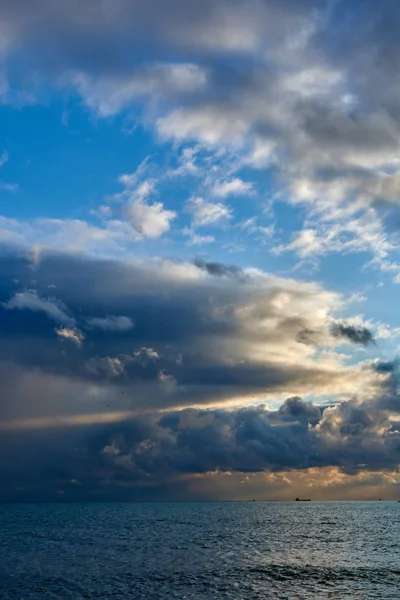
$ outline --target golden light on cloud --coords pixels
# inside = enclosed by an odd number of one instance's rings
[[[380,498],[388,500],[395,500],[400,499],[400,471],[396,470],[388,471],[376,471],[366,470],[353,474],[345,473],[338,467],[316,467],[300,470],[292,470],[276,472],[242,473],[228,471],[224,472],[217,470],[200,474],[180,476],[180,480],[184,480],[189,486],[193,496],[206,497],[224,500],[238,500],[245,501],[250,499],[263,500],[290,501],[302,496],[310,498],[315,501],[340,500],[376,500]]]
[[[107,423],[120,422],[130,418],[136,414],[134,411],[123,411],[119,412],[102,412],[85,414],[67,415],[10,420],[4,421],[0,423],[0,431],[27,430],[42,429],[73,426],[78,426],[93,425]]]

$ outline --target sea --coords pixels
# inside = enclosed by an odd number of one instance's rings
[[[88,599],[126,600],[203,599],[259,600],[274,599],[400,599],[400,502],[266,502],[82,503],[2,504],[0,508],[0,596],[1,600]]]

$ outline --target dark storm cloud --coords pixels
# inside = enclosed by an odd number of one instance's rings
[[[280,409],[279,414],[287,416],[290,418],[294,418],[304,422],[317,423],[321,417],[321,411],[319,407],[310,402],[305,402],[299,397],[292,397],[287,399]]]
[[[315,306],[324,306],[334,298],[314,286],[292,284],[284,280],[249,275],[217,263],[192,264],[154,260],[140,261],[104,260],[50,253],[44,253],[35,268],[24,256],[2,256],[3,267],[0,273],[0,309],[3,329],[0,344],[0,359],[20,365],[27,369],[38,368],[45,373],[120,386],[157,385],[149,400],[148,393],[135,399],[138,404],[185,404],[255,392],[292,388],[297,392],[309,385],[323,386],[342,377],[341,372],[326,368],[321,360],[310,363],[300,345],[293,345],[293,355],[277,362],[275,355],[292,342],[314,317]],[[253,347],[257,349],[261,343],[263,348],[263,356],[254,359]],[[298,313],[297,300],[302,302],[304,314],[292,317],[292,310]],[[168,384],[168,395],[160,394],[160,384]]]
[[[372,334],[370,330],[365,327],[357,327],[343,323],[337,323],[332,326],[331,331],[333,336],[339,338],[344,338],[350,341],[355,344],[359,344],[366,345],[374,343],[374,339]]]
[[[319,467],[336,466],[350,475],[365,470],[395,470],[400,460],[400,432],[393,427],[384,411],[353,401],[327,408],[323,412],[298,398],[290,398],[276,411],[269,411],[262,406],[229,411],[188,409],[164,414],[155,413],[134,417],[124,422],[64,429],[60,428],[2,432],[3,442],[8,450],[7,459],[3,456],[0,465],[3,484],[1,499],[20,499],[53,498],[57,489],[66,489],[71,499],[136,499],[169,496],[176,481],[175,498],[181,494],[180,478],[212,472],[228,472],[251,473],[267,471],[278,472]]]

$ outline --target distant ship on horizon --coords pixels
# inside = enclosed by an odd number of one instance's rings
[[[310,499],[306,499],[298,498],[298,496],[295,500],[295,501],[300,502],[309,502],[312,500]]]

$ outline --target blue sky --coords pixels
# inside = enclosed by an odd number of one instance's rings
[[[129,0],[84,3],[16,0],[0,4],[0,174],[1,322],[0,367],[7,375],[7,391],[0,416],[12,446],[24,431],[35,432],[35,468],[52,471],[43,457],[53,428],[97,436],[93,456],[87,457],[87,487],[68,491],[73,498],[97,498],[106,479],[114,482],[107,498],[152,496],[141,479],[147,467],[165,493],[191,497],[191,478],[205,474],[205,496],[221,496],[218,477],[212,487],[207,474],[231,469],[238,476],[247,470],[253,446],[265,443],[275,451],[253,455],[255,473],[268,473],[277,467],[294,473],[312,467],[329,476],[335,493],[376,494],[363,486],[364,468],[389,497],[397,494],[398,440],[397,356],[400,342],[399,291],[400,97],[397,87],[399,48],[395,31],[400,9],[391,1],[354,3],[313,0],[262,0],[255,2]],[[17,487],[29,498],[41,497],[40,486],[12,463],[4,467],[10,482],[4,497],[18,499]],[[66,469],[43,483],[43,498],[78,479],[76,463],[66,442],[61,451]],[[219,442],[204,462],[196,455],[194,428],[208,441],[212,422]],[[233,453],[244,450],[238,463],[222,457],[223,431],[228,431]],[[262,497],[291,495],[291,490],[272,490],[270,481],[259,489]],[[244,442],[231,414],[250,422]],[[128,462],[129,491],[122,491],[117,482]],[[159,476],[165,455],[173,466],[166,481]],[[346,491],[336,490],[338,471],[344,476]],[[191,468],[177,459],[192,453]],[[302,443],[303,463],[292,459]],[[98,423],[108,424],[110,432],[99,435]],[[310,435],[317,444],[317,455],[309,450]],[[174,453],[166,439],[168,429],[174,440]],[[282,457],[282,444],[290,446],[290,456]],[[359,457],[352,454],[357,443],[363,451]],[[185,476],[184,492],[176,480]],[[374,460],[372,446],[382,451]],[[151,422],[140,421],[144,410]],[[162,419],[170,413],[172,426]],[[367,449],[367,437],[376,436]]]

